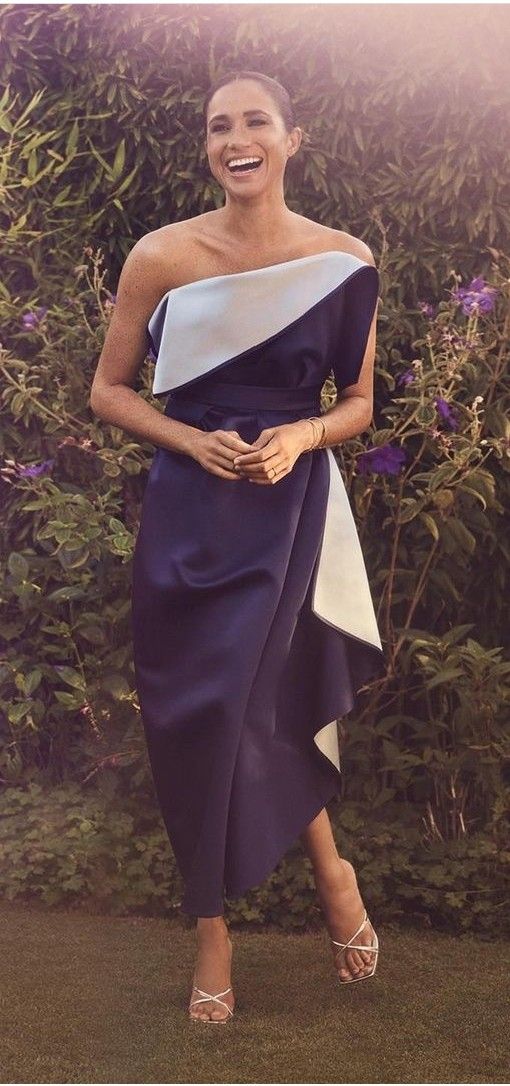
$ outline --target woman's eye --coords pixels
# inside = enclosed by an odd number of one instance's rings
[[[261,118],[256,118],[247,123],[256,124],[265,124],[266,122]],[[226,127],[224,124],[222,124],[213,127],[211,131],[214,132],[220,131]]]

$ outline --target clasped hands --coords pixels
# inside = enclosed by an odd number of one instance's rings
[[[277,482],[291,471],[299,456],[310,448],[313,440],[312,426],[304,418],[294,422],[266,428],[261,431],[256,441],[249,443],[243,440],[237,431],[216,430],[202,433],[194,448],[194,456],[202,466],[220,476],[234,480],[246,480],[263,485],[270,485]]]

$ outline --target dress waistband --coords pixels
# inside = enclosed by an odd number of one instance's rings
[[[299,388],[266,387],[235,384],[225,382],[201,380],[198,385],[187,388],[170,390],[170,398],[178,401],[193,400],[201,403],[229,407],[272,409],[293,412],[300,410],[320,413],[322,385]]]

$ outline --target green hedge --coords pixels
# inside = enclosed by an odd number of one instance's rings
[[[5,900],[16,900],[111,914],[179,915],[183,887],[163,828],[153,805],[133,796],[114,802],[110,794],[72,784],[45,791],[35,783],[25,789],[11,788],[3,798],[0,825],[0,893]],[[342,853],[356,865],[360,887],[373,920],[436,928],[451,932],[474,931],[493,935],[496,915],[499,936],[510,929],[505,903],[508,895],[510,851],[480,832],[460,841],[426,841],[406,810],[389,808],[383,818],[359,805],[340,806],[336,801],[330,807],[336,837],[343,841]],[[292,848],[271,875],[242,899],[226,899],[226,918],[233,925],[261,925],[271,923],[289,931],[322,926],[324,918],[317,904],[311,863],[299,847]]]
[[[229,6],[163,8],[73,6],[6,5],[0,11],[6,90],[1,101],[4,248],[9,258],[0,289],[2,567],[0,609],[5,648],[0,661],[0,773],[5,811],[26,788],[101,786],[113,774],[118,812],[140,786],[151,792],[133,673],[130,616],[131,558],[141,499],[154,447],[96,419],[87,407],[90,385],[112,311],[118,271],[136,238],[170,220],[187,218],[224,202],[207,170],[200,111],[209,80],[227,68],[258,67],[289,85],[306,138],[288,176],[286,203],[303,214],[365,238],[374,253],[381,277],[374,419],[372,429],[336,450],[356,516],[388,661],[388,674],[368,687],[362,708],[346,730],[342,807],[378,811],[382,820],[396,809],[408,850],[433,847],[443,870],[467,849],[491,901],[490,865],[475,860],[483,842],[496,850],[508,824],[507,733],[509,665],[503,654],[508,595],[508,547],[501,514],[508,499],[508,334],[510,322],[509,110],[503,108],[503,38],[494,9],[490,57],[476,33],[478,13],[435,12],[424,49],[422,29],[407,10],[298,6],[284,9]],[[153,362],[148,357],[136,382],[140,395],[150,400]],[[335,397],[331,378],[322,390],[325,407]],[[453,63],[461,40],[470,64]],[[465,886],[460,859],[452,891]],[[473,56],[464,36],[473,27]]]

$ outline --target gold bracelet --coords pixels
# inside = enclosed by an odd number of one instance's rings
[[[320,422],[320,418],[316,416],[312,416],[307,420],[311,423],[314,436],[312,444],[310,447],[310,450],[314,450],[318,447],[320,443],[321,437],[320,431],[316,429],[317,422]]]
[[[319,448],[323,448],[325,444],[327,437],[327,433],[325,423],[323,418],[319,418],[319,422],[321,423],[323,430],[322,434],[317,447]]]
[[[312,444],[307,451],[310,451],[317,448],[322,448],[326,439],[327,434],[325,424],[323,418],[319,416],[314,416],[305,419],[311,423],[314,436]],[[320,432],[318,441],[316,437],[318,431],[316,429],[316,421],[322,425],[322,435]]]
[[[316,447],[317,441],[317,435],[318,431],[316,429],[316,423],[315,421],[316,417],[310,417],[305,420],[311,424],[312,428],[313,436],[311,445],[309,445],[306,451],[311,451]]]

